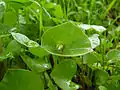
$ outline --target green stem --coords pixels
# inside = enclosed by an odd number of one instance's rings
[[[104,18],[106,15],[116,2],[116,0],[113,0],[109,5],[107,9],[104,14]]]
[[[104,69],[104,57],[103,48],[104,48],[102,44],[102,37],[100,35],[100,52],[102,55],[102,65]]]
[[[39,31],[40,35],[40,38],[42,33],[43,27],[43,20],[42,22],[43,18],[42,17],[43,13],[42,6],[40,9],[40,33]]]

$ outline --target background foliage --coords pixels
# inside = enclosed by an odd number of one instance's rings
[[[0,89],[3,90],[20,90],[119,90],[120,86],[120,41],[120,7],[120,0],[0,0]]]

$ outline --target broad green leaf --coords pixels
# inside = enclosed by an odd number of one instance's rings
[[[94,71],[95,75],[95,83],[98,85],[103,85],[107,82],[108,78],[108,73],[102,70],[98,69],[97,69]]]
[[[4,24],[10,26],[11,27],[15,26],[15,25],[17,21],[17,15],[14,13],[10,11],[8,13],[7,11],[4,15]]]
[[[8,70],[3,79],[0,83],[0,90],[44,90],[44,86],[42,80],[41,80],[39,75],[37,75],[34,73],[30,71],[26,70],[18,69],[20,70],[10,70],[12,69]]]
[[[116,60],[119,61],[120,59],[120,51],[116,49],[112,49],[114,50],[110,50],[106,55],[107,59],[110,60],[110,62],[115,62]],[[112,60],[113,61],[111,61],[111,60]]]
[[[100,41],[98,37],[99,35],[98,34],[94,34],[90,37],[89,38],[89,39],[91,43],[92,49],[93,49],[100,45]]]
[[[8,52],[12,52],[14,54],[19,54],[21,50],[21,47],[19,43],[18,44],[16,40],[13,40],[8,44],[7,49]]]
[[[36,72],[37,73],[43,72],[51,68],[51,64],[47,61],[42,58],[41,60],[39,59],[35,60],[37,59],[33,59],[26,55],[23,55],[21,56],[23,60],[26,64],[31,70]]]
[[[91,46],[91,44],[88,38],[82,31],[82,30],[71,22],[66,22],[66,23],[59,25],[55,27],[53,27],[45,32],[42,37],[41,41],[41,45],[44,49],[45,47],[45,50],[52,54],[62,56],[78,56],[83,55],[92,51]]]
[[[104,86],[99,86],[99,88],[98,86],[99,90],[106,90],[108,89]]]
[[[57,67],[54,67],[52,71],[51,76],[57,85],[64,90],[75,90],[79,88],[79,86],[72,82],[71,81],[72,77],[75,75],[77,68],[76,63],[71,60],[67,60],[63,61],[59,64],[55,66]]]
[[[29,49],[29,50],[32,54],[37,56],[40,57],[46,56],[50,54],[43,49],[45,48],[39,47],[32,47],[30,48]]]
[[[38,43],[29,39],[29,38],[22,34],[18,33],[15,33],[13,32],[11,33],[13,37],[15,40],[23,45],[25,45],[27,47],[38,47],[40,45]]]
[[[84,30],[94,29],[95,30],[98,32],[102,32],[106,31],[106,28],[102,26],[92,25],[85,24],[81,24],[78,26]]]
[[[89,53],[83,56],[83,63],[86,64],[93,64],[97,62],[98,61],[98,57],[92,52],[93,53]]]

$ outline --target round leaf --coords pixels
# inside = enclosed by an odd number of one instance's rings
[[[4,16],[4,24],[5,24],[12,27],[16,24],[17,20],[17,15],[16,14],[9,11],[10,12],[6,12]]]
[[[108,60],[120,60],[120,51],[115,49],[111,50],[107,53],[107,55],[106,56]]]
[[[78,56],[83,55],[87,53],[92,51],[91,48],[91,44],[88,38],[82,31],[82,30],[71,22],[67,22],[67,23],[62,24],[52,28],[46,31],[42,37],[41,41],[43,49],[44,47],[45,49],[45,50],[52,54],[62,56]]]
[[[72,78],[76,72],[77,67],[75,63],[76,62],[74,62],[70,60],[65,60],[67,61],[64,61],[57,65],[53,70],[51,74],[51,76],[54,80],[56,84],[64,90],[75,90],[79,88],[80,87],[72,82],[71,81]]]
[[[19,54],[21,49],[21,47],[19,43],[18,43],[14,40],[13,40],[8,44],[7,49],[8,50],[6,51],[11,52],[15,54]]]
[[[36,75],[36,74],[32,72],[27,70],[21,70],[23,69],[19,70],[8,70],[8,71],[5,75],[3,79],[0,83],[0,90],[44,90],[43,84],[42,80],[41,80],[39,75]]]
[[[93,64],[97,62],[98,60],[97,56],[93,53],[89,53],[83,56],[83,63],[86,64]]]
[[[97,69],[96,71],[95,69],[95,81],[97,85],[102,85],[106,83],[108,79],[108,73],[102,70]]]

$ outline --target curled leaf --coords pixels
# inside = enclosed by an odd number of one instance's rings
[[[21,44],[26,46],[27,47],[38,47],[40,45],[38,43],[34,41],[29,39],[29,38],[22,34],[13,32],[11,33],[14,39]]]

